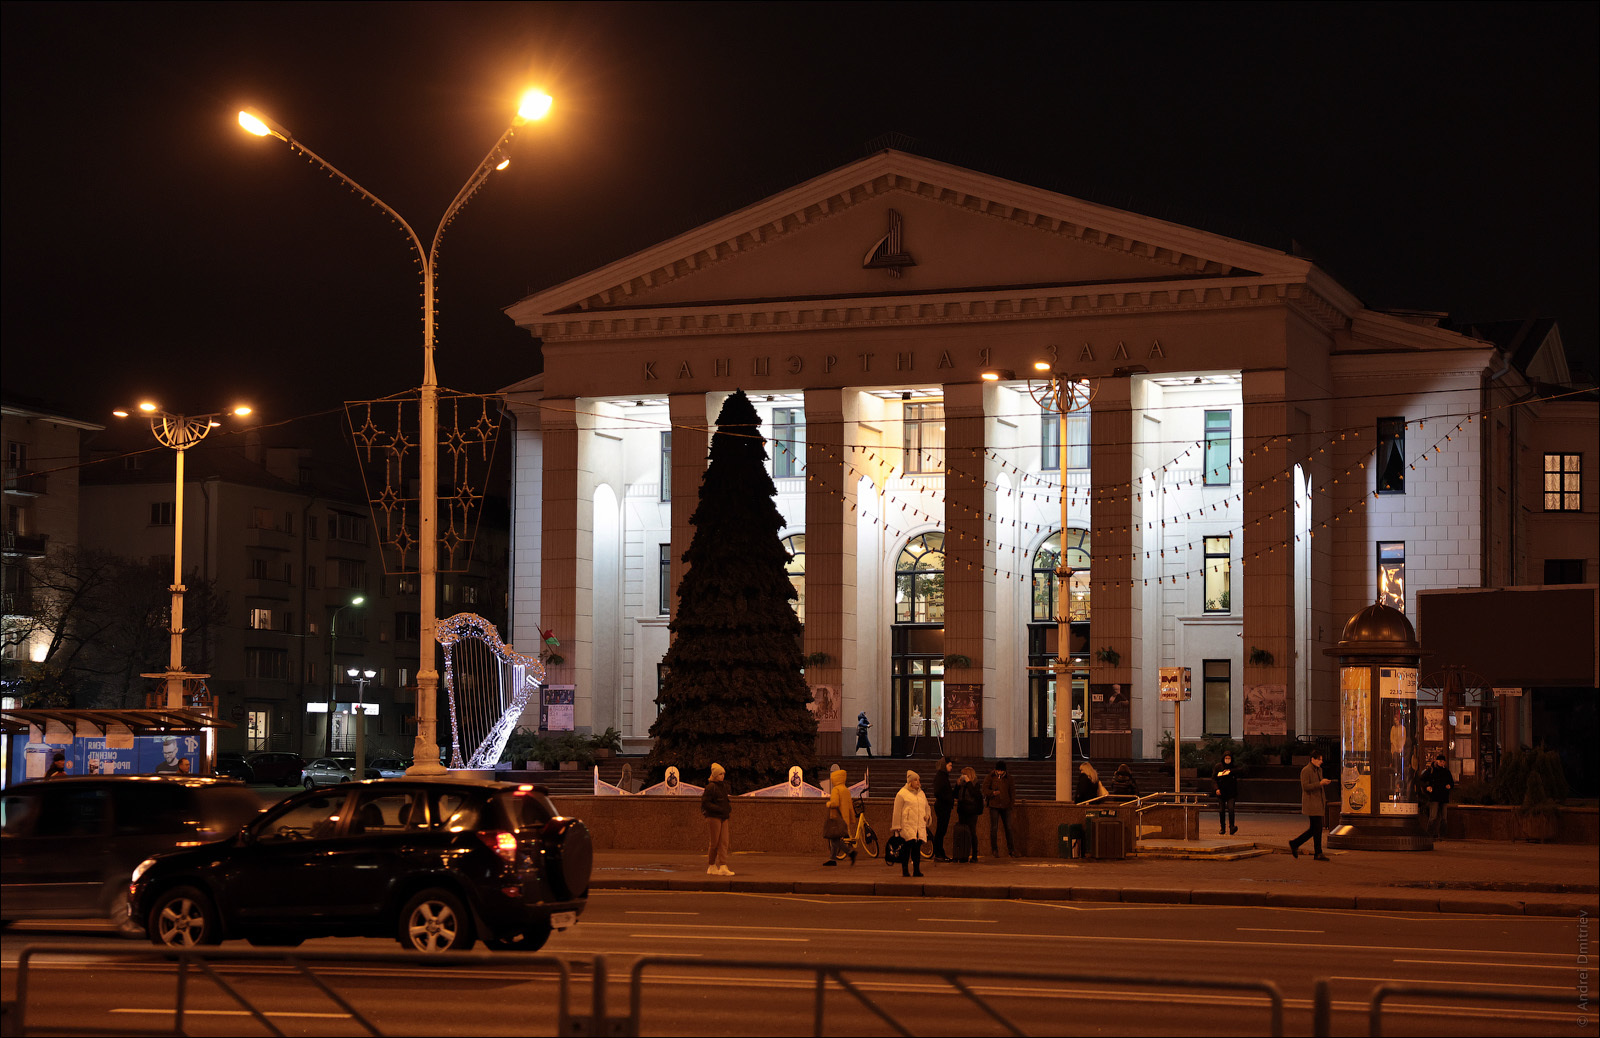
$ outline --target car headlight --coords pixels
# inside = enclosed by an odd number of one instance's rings
[[[132,872],[130,882],[132,884],[136,884],[147,870],[156,863],[156,858],[147,858],[138,865]]]

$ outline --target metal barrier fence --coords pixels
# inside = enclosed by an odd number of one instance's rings
[[[900,1036],[914,1034],[873,999],[859,981],[865,977],[910,977],[939,979],[1011,1034],[1021,1036],[1028,1033],[972,988],[975,982],[1020,981],[1054,985],[1072,983],[1121,987],[1239,991],[1262,995],[1270,1006],[1270,1035],[1277,1038],[1283,1034],[1283,998],[1277,986],[1268,981],[1238,981],[1098,973],[1051,973],[963,968],[831,965],[827,964],[761,963],[738,959],[684,958],[668,956],[645,956],[634,961],[629,976],[629,1014],[624,1035],[641,1034],[645,970],[662,965],[682,966],[691,961],[696,971],[721,969],[766,970],[812,974],[814,987],[812,1035],[824,1036],[827,986],[830,980]]]
[[[476,952],[442,956],[411,952],[334,950],[109,948],[103,943],[76,942],[23,947],[18,956],[15,1002],[5,1006],[5,1035],[90,1033],[48,1022],[48,1007],[29,1006],[37,958],[83,956],[129,962],[171,962],[176,968],[171,1027],[155,1030],[113,1029],[97,1022],[91,1033],[110,1035],[187,1034],[198,978],[208,981],[270,1035],[285,1034],[271,1018],[276,1013],[259,1005],[218,967],[232,963],[281,965],[316,989],[367,1035],[385,1035],[381,1025],[337,990],[329,975],[351,965],[384,965],[419,968],[419,974],[481,969],[485,981],[516,974],[517,969],[552,972],[558,988],[552,1008],[556,1035],[640,1035],[644,1025],[648,970],[689,966],[698,974],[723,969],[796,977],[795,990],[811,989],[811,1034],[825,1035],[829,992],[841,992],[898,1035],[913,1035],[908,1023],[872,995],[871,987],[886,988],[895,977],[939,982],[1011,1036],[1029,1033],[981,990],[1001,982],[1035,984],[1042,997],[1073,997],[1048,988],[1068,984],[1102,987],[1093,997],[1147,1005],[1151,990],[1227,993],[1260,996],[1269,1012],[1268,1035],[1283,1036],[1285,998],[1273,982],[1105,973],[1057,973],[946,967],[861,966],[654,955],[579,958],[516,952]],[[1370,1036],[1382,1036],[1384,1004],[1397,995],[1460,1002],[1571,1005],[1572,995],[1536,991],[1492,990],[1407,982],[1383,982],[1372,988],[1367,1012]],[[1329,980],[1316,979],[1312,1002],[1312,1035],[1331,1035],[1332,1003]],[[627,1015],[610,1013],[610,957],[627,961]],[[574,1007],[574,968],[591,970],[588,1013]],[[511,1023],[517,1035],[532,1031],[524,1014]],[[407,1016],[408,1033],[427,1033],[424,1022]],[[798,1034],[797,1019],[784,1020],[784,1032]]]

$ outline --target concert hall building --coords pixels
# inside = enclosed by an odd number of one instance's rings
[[[1154,758],[1175,714],[1156,687],[1161,667],[1189,667],[1193,693],[1180,715],[1183,739],[1334,735],[1338,729],[1338,661],[1325,655],[1354,613],[1381,599],[1412,617],[1430,590],[1539,585],[1551,559],[1592,584],[1595,560],[1594,399],[1527,404],[1539,384],[1569,381],[1558,332],[1550,322],[1510,343],[1450,327],[1440,314],[1371,310],[1309,258],[887,149],[518,302],[506,312],[542,349],[542,372],[504,390],[515,421],[511,643],[533,647],[547,628],[562,642],[551,682],[575,685],[578,728],[617,728],[635,748],[653,723],[660,668],[713,425],[726,394],[743,389],[762,416],[802,615],[808,684],[826,689],[821,751],[838,752],[841,732],[867,712],[880,750],[1042,757],[1054,742],[1058,607],[1067,610],[1077,753]],[[1064,422],[1042,387],[1052,374],[1093,396]],[[1066,603],[1057,602],[1056,558],[1064,549],[1072,572]]]

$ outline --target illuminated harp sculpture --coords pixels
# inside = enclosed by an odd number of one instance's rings
[[[451,768],[494,769],[528,702],[545,678],[544,664],[538,658],[517,653],[500,640],[494,624],[474,614],[462,612],[438,623],[437,639],[443,648],[446,690],[452,726]]]

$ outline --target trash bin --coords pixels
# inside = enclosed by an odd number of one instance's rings
[[[1082,824],[1072,823],[1066,823],[1058,826],[1058,855],[1063,858],[1079,857],[1084,856],[1085,828]]]
[[[1124,856],[1124,826],[1121,820],[1115,817],[1098,817],[1093,820],[1091,843],[1093,857],[1098,860],[1122,860]]]

